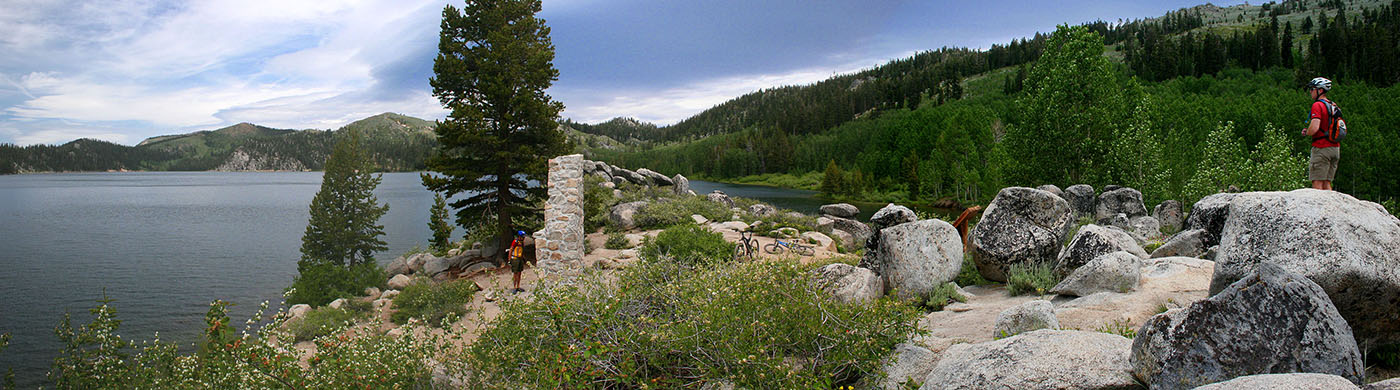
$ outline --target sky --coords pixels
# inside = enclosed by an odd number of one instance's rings
[[[59,144],[80,138],[94,138],[131,146],[151,136],[210,130],[244,122],[277,128],[330,130],[378,113],[395,112],[431,120],[446,117],[429,84],[443,6],[462,1],[422,0],[212,0],[190,1],[146,0],[83,1],[5,0],[0,1],[0,143]],[[1087,1],[719,0],[689,1],[625,0],[544,0],[542,13],[557,51],[554,64],[561,74],[548,93],[567,107],[561,116],[592,124],[623,115],[666,126],[735,97],[764,88],[807,84],[945,46],[983,48],[1053,30],[1057,24],[1153,17],[1201,2],[1177,0]]]

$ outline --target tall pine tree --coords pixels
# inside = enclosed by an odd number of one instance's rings
[[[322,185],[310,204],[310,217],[304,235],[297,275],[291,287],[293,292],[287,299],[288,304],[301,304],[322,305],[341,297],[354,296],[367,287],[384,282],[383,273],[374,261],[373,252],[386,250],[388,245],[378,237],[385,234],[383,225],[377,223],[388,210],[388,205],[380,205],[373,192],[383,177],[374,174],[375,167],[370,155],[361,146],[361,136],[358,131],[351,130],[350,135],[336,144],[326,161]]]
[[[457,223],[470,231],[471,226],[494,226],[500,243],[510,236],[515,218],[539,213],[531,199],[545,196],[545,188],[530,183],[545,183],[547,159],[567,152],[565,137],[555,120],[564,107],[544,92],[559,76],[553,65],[554,50],[545,21],[535,16],[541,9],[541,0],[467,0],[461,10],[449,5],[443,9],[438,54],[434,62],[433,93],[450,113],[435,129],[440,147],[426,165],[437,175],[423,174],[422,179],[425,187],[448,196],[465,195],[450,203],[457,213]]]

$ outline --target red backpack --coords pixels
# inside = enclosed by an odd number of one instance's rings
[[[1328,131],[1324,131],[1325,134],[1321,137],[1314,136],[1316,138],[1326,138],[1328,141],[1339,144],[1347,135],[1347,130],[1346,125],[1343,119],[1343,114],[1340,108],[1329,100],[1322,99],[1318,99],[1317,102],[1322,102],[1325,106],[1328,112],[1329,122]]]

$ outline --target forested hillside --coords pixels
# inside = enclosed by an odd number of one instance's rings
[[[812,85],[755,92],[638,139],[656,141],[622,150],[589,150],[593,157],[628,167],[643,167],[719,180],[800,184],[839,198],[924,202],[939,200],[986,201],[1005,185],[1131,184],[1157,200],[1172,198],[1188,201],[1232,185],[1244,190],[1303,187],[1308,141],[1300,134],[1309,102],[1301,82],[1320,75],[1337,81],[1332,96],[1344,109],[1353,134],[1346,142],[1335,188],[1367,199],[1388,200],[1400,192],[1400,181],[1383,173],[1400,168],[1400,121],[1395,52],[1400,1],[1289,1],[1279,4],[1223,8],[1207,5],[1174,12],[1160,18],[1117,24],[1091,23],[980,52],[944,48],[853,75],[841,76]],[[941,81],[961,78],[957,89]]]

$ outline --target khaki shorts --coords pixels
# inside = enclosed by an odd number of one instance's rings
[[[1313,147],[1311,150],[1308,173],[1308,179],[1311,181],[1333,181],[1337,170],[1340,152],[1338,147],[1321,148]]]

